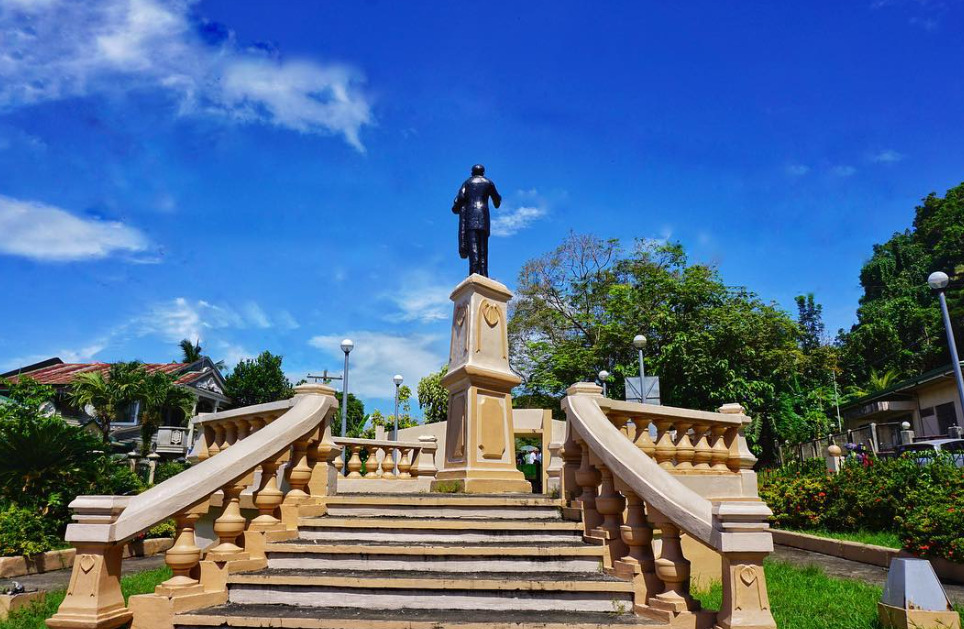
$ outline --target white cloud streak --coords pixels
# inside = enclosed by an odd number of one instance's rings
[[[547,214],[547,210],[543,207],[533,206],[520,206],[510,210],[497,210],[491,222],[491,236],[506,237],[512,236],[529,227],[535,222]]]
[[[834,167],[831,171],[835,176],[842,177],[850,177],[856,173],[856,168],[852,166],[848,165],[839,165]]]
[[[427,272],[421,271],[407,274],[397,289],[382,296],[396,306],[397,310],[385,316],[386,321],[397,322],[410,322],[415,321],[426,323],[444,320],[450,316],[451,306],[450,295],[452,287],[448,285],[437,283],[436,278]]]
[[[240,122],[269,124],[309,134],[338,134],[359,151],[363,151],[359,130],[372,122],[370,104],[361,87],[364,77],[349,66],[305,60],[283,60],[238,45],[230,32],[220,33],[220,42],[205,41],[191,13],[197,0],[104,0],[95,4],[70,0],[0,0],[0,39],[4,44],[0,53],[0,108],[10,109],[46,101],[147,89],[161,91],[177,100],[179,114],[212,114]]]
[[[372,331],[355,331],[346,335],[354,341],[355,347],[350,355],[349,391],[363,397],[390,398],[394,396],[393,375],[397,373],[404,376],[406,384],[414,391],[420,379],[439,368],[445,361],[445,356],[439,348],[441,337],[427,334],[398,335]],[[331,358],[340,361],[344,356],[340,349],[341,336],[319,335],[310,339],[309,345],[318,349]]]
[[[148,248],[148,239],[138,230],[119,222],[80,217],[60,208],[32,201],[20,200],[0,195],[0,254],[19,256],[39,261],[65,262],[98,259],[120,252],[137,253]]]
[[[289,330],[297,328],[298,324],[287,311],[282,311],[275,317],[271,317],[255,302],[251,301],[238,308],[225,304],[216,304],[203,300],[189,300],[183,297],[178,297],[173,300],[157,303],[150,307],[144,315],[139,317],[131,324],[135,334],[142,336],[154,335],[173,342],[186,338],[190,340],[205,339],[213,330],[234,329],[259,329],[280,328]]]
[[[873,162],[880,163],[895,163],[903,160],[906,156],[892,149],[887,149],[874,154],[871,158]]]

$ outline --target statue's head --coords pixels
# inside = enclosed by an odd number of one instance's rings
[[[472,167],[471,172],[472,176],[483,176],[485,172],[485,168],[482,164],[477,164]]]

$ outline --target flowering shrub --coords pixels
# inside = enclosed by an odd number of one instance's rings
[[[918,462],[916,456],[891,459],[869,458],[864,462],[850,461],[839,474],[828,474],[822,460],[788,464],[781,468],[760,473],[760,495],[773,511],[772,524],[777,527],[805,530],[854,531],[860,530],[897,532],[906,550],[927,557],[942,557],[964,563],[964,469],[955,467],[951,459],[938,456],[927,462]]]

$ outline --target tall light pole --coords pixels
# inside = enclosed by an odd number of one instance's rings
[[[639,334],[634,337],[633,342],[634,347],[638,350],[638,356],[640,375],[640,393],[641,403],[646,403],[646,393],[644,389],[645,382],[644,353],[647,343],[647,339],[643,334]]]
[[[347,417],[348,395],[349,355],[355,345],[351,339],[346,338],[342,340],[340,346],[345,355],[344,364],[341,418],[341,437],[347,437]],[[347,464],[347,447],[344,453],[346,461],[343,472],[348,473]]]
[[[928,283],[931,289],[938,293],[941,308],[947,337],[950,354],[958,391],[961,412],[964,413],[964,378],[961,371],[960,363],[945,294],[945,290],[950,280],[945,272],[935,271],[928,278]],[[958,424],[964,426],[964,420]]]
[[[603,396],[606,397],[607,395],[607,381],[610,375],[608,371],[602,369],[598,374],[598,378],[602,384],[603,392]]]
[[[402,374],[397,374],[392,378],[395,385],[395,403],[394,422],[392,440],[398,441],[398,437],[397,433],[398,429],[399,403],[399,399],[400,387],[404,380]],[[397,477],[398,449],[392,449],[393,455],[394,469],[393,471]]]

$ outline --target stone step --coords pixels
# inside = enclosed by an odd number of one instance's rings
[[[581,523],[565,521],[517,520],[498,519],[488,520],[463,520],[443,518],[374,518],[325,516],[317,518],[300,518],[299,523],[300,537],[305,540],[318,540],[328,542],[360,543],[375,542],[407,542],[423,544],[470,544],[501,541],[513,544],[544,543],[548,542],[581,539],[582,533]]]
[[[446,518],[478,518],[540,520],[561,520],[560,502],[555,499],[526,495],[491,496],[420,494],[381,495],[363,494],[344,494],[329,497],[325,500],[329,516],[340,516],[418,518],[427,516]]]
[[[257,573],[235,574],[228,577],[229,602],[244,605],[290,605],[321,608],[354,607],[376,610],[419,609],[443,612],[450,610],[491,610],[536,612],[553,611],[581,611],[611,613],[631,613],[633,606],[633,584],[601,573],[529,573],[524,575],[500,572],[476,572],[457,575],[439,572],[412,573],[338,570],[326,571],[268,570]]]
[[[406,609],[380,610],[361,608],[325,608],[276,605],[246,605],[228,604],[176,616],[174,626],[178,629],[207,629],[215,627],[225,627],[241,629],[281,628],[290,629],[559,629],[600,629],[656,626],[657,622],[628,613],[623,614],[571,611],[547,611],[534,615],[528,612],[496,611],[448,611],[443,613],[433,610]]]
[[[604,549],[600,546],[578,545],[555,546],[541,545],[514,546],[500,545],[474,546],[434,546],[350,544],[332,544],[293,542],[286,542],[267,545],[268,569],[382,571],[393,570],[403,575],[418,572],[435,572],[458,573],[481,571],[495,571],[509,573],[555,572],[561,573],[592,572],[600,569]]]

